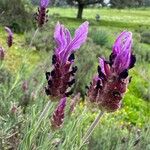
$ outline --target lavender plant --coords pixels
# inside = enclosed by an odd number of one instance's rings
[[[35,13],[35,18],[37,22],[37,29],[36,29],[32,38],[30,42],[29,48],[30,47],[31,47],[33,43],[33,41],[37,34],[39,30],[39,28],[43,27],[44,25],[48,20],[48,14],[47,16],[48,11],[47,8],[50,2],[48,1],[50,0],[40,0],[39,7],[38,8],[38,12]]]
[[[44,24],[44,23],[48,21],[48,16],[47,15],[48,11],[47,8],[49,4],[49,0],[40,0],[39,9],[38,7],[38,12],[36,14],[36,18],[38,25],[38,27],[42,27]]]
[[[95,128],[104,112],[113,112],[120,108],[123,97],[124,96],[127,89],[127,87],[131,79],[132,78],[128,76],[128,70],[134,67],[135,61],[136,63],[136,58],[134,54],[133,56],[132,49],[132,33],[127,31],[123,31],[118,37],[115,42],[112,49],[112,52],[109,58],[109,61],[106,61],[105,58],[99,58],[98,75],[94,76],[93,80],[89,88],[88,93],[89,102],[95,106],[99,106],[98,107],[101,111],[95,120],[91,125],[87,132],[83,138],[83,144],[85,144]]]

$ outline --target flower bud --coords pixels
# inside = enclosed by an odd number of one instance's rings
[[[66,116],[64,116],[66,104],[66,97],[65,97],[61,99],[56,109],[53,114],[52,118],[51,119],[51,124],[53,129],[56,129],[61,128],[62,124],[63,124],[64,118]]]

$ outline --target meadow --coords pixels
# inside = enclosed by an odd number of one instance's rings
[[[88,8],[84,10],[83,19],[76,19],[77,8],[49,8],[49,22],[37,33],[31,48],[29,45],[35,31],[35,29],[14,35],[14,43],[12,47],[8,49],[6,42],[6,33],[3,26],[0,26],[0,43],[6,50],[6,54],[5,58],[0,65],[0,149],[13,149],[28,150],[32,149],[39,150],[49,150],[54,149],[75,150],[79,149],[100,150],[150,150],[150,91],[150,38],[150,12],[149,8],[133,9],[127,9],[121,10],[106,8]],[[129,85],[128,90],[123,99],[122,108],[113,113],[107,113],[101,118],[100,122],[86,145],[80,147],[82,143],[81,139],[90,125],[97,115],[99,111],[88,107],[85,94],[86,90],[85,86],[89,84],[97,70],[98,60],[99,55],[108,58],[111,52],[112,46],[118,34],[125,29],[133,32],[133,52],[135,53],[137,60],[136,66],[129,72],[132,77],[132,81]],[[77,77],[77,81],[74,88],[74,95],[80,92],[80,96],[78,102],[74,111],[71,115],[67,115],[69,111],[71,101],[73,96],[68,98],[67,104],[66,115],[63,126],[61,129],[55,131],[51,129],[50,119],[57,103],[50,103],[46,114],[41,114],[50,98],[46,95],[44,89],[46,85],[45,72],[51,69],[51,61],[52,55],[55,45],[53,41],[53,34],[55,25],[58,20],[66,26],[73,33],[80,24],[86,20],[89,21],[89,32],[87,41],[76,54],[75,62],[78,67]],[[100,20],[97,22],[95,18],[96,14],[100,14]],[[23,83],[27,84],[26,90],[23,89]]]

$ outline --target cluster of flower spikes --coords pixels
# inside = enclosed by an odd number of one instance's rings
[[[128,70],[134,67],[135,61],[136,63],[136,58],[132,53],[132,34],[131,32],[123,31],[118,37],[116,40],[112,49],[112,52],[109,58],[109,61],[107,61],[103,58],[99,58],[98,75],[95,76],[90,86],[89,87],[87,95],[88,95],[89,101],[90,103],[95,104],[102,110],[105,111],[109,112],[113,112],[120,108],[121,106],[121,101],[127,89],[128,84],[132,78],[128,76]]]
[[[48,21],[48,14],[47,16],[48,11],[47,8],[49,4],[49,0],[40,0],[40,4],[38,8],[38,12],[35,14],[35,18],[38,24],[38,27],[42,27],[44,24],[44,23]]]
[[[57,101],[62,98],[71,94],[72,94],[71,89],[70,91],[66,91],[72,88],[69,88],[74,84],[75,80],[75,72],[77,71],[77,67],[72,65],[74,64],[74,53],[77,49],[81,48],[80,47],[86,40],[88,32],[88,22],[84,22],[75,32],[75,34],[74,38],[72,38],[70,33],[69,30],[59,23],[57,23],[54,34],[54,38],[57,46],[56,46],[54,54],[52,60],[53,70],[50,72],[46,72],[46,78],[48,82],[48,86],[46,88],[46,94],[50,96],[52,101]]]

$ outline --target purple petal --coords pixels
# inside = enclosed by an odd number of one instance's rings
[[[49,4],[49,0],[40,0],[40,7],[42,7],[47,8]]]
[[[5,28],[5,29],[9,36],[13,36],[13,33],[10,28],[6,27]]]
[[[88,27],[89,23],[87,21],[85,22],[81,25],[80,26],[75,32],[75,35],[73,39],[66,49],[64,54],[63,59],[65,61],[67,60],[67,56],[68,58],[70,54],[73,53],[78,49],[79,49],[82,44],[86,41],[88,33]]]
[[[99,57],[99,62],[101,69],[101,70],[105,75],[105,70],[104,65],[105,61],[104,63],[104,59]]]
[[[59,58],[61,62],[65,63],[68,59],[68,58],[71,54],[75,52],[76,49],[80,48],[80,47],[85,41],[87,37],[88,31],[88,22],[83,23],[75,32],[75,37],[72,39],[71,35],[68,29],[66,28],[58,22],[55,28],[54,37],[55,41],[57,46],[56,45],[55,53]]]
[[[131,32],[123,31],[118,37],[115,42],[112,49],[114,54],[117,54],[121,52],[123,48],[123,46],[124,44],[122,43],[127,41],[125,40],[129,41],[131,41],[127,39],[131,38],[130,39],[132,38],[132,33]]]
[[[66,105],[66,102],[67,98],[65,97],[61,99],[59,103],[58,108],[60,110],[64,109]]]
[[[54,37],[55,41],[57,46],[55,50],[55,54],[57,55],[61,52],[59,51],[63,51],[65,49],[67,42],[65,36],[65,32],[64,34],[65,30],[65,29],[63,25],[62,25],[58,22],[55,28]]]
[[[88,28],[89,24],[87,21],[85,22],[81,25],[80,26],[75,32],[75,35],[72,41],[68,47],[68,51],[74,52],[74,50],[79,49],[82,44],[86,41],[88,33]]]
[[[114,63],[113,67],[115,68],[116,72],[121,73],[123,70],[128,69],[130,62],[131,53],[127,53],[125,50],[124,52],[117,56]]]
[[[132,45],[132,33],[130,32],[124,31],[124,33],[123,31],[117,39],[114,45],[113,50],[113,54],[115,54],[116,55],[113,66],[115,68],[116,72],[120,73],[121,72],[126,69],[128,69],[128,68],[130,64],[131,51]]]

